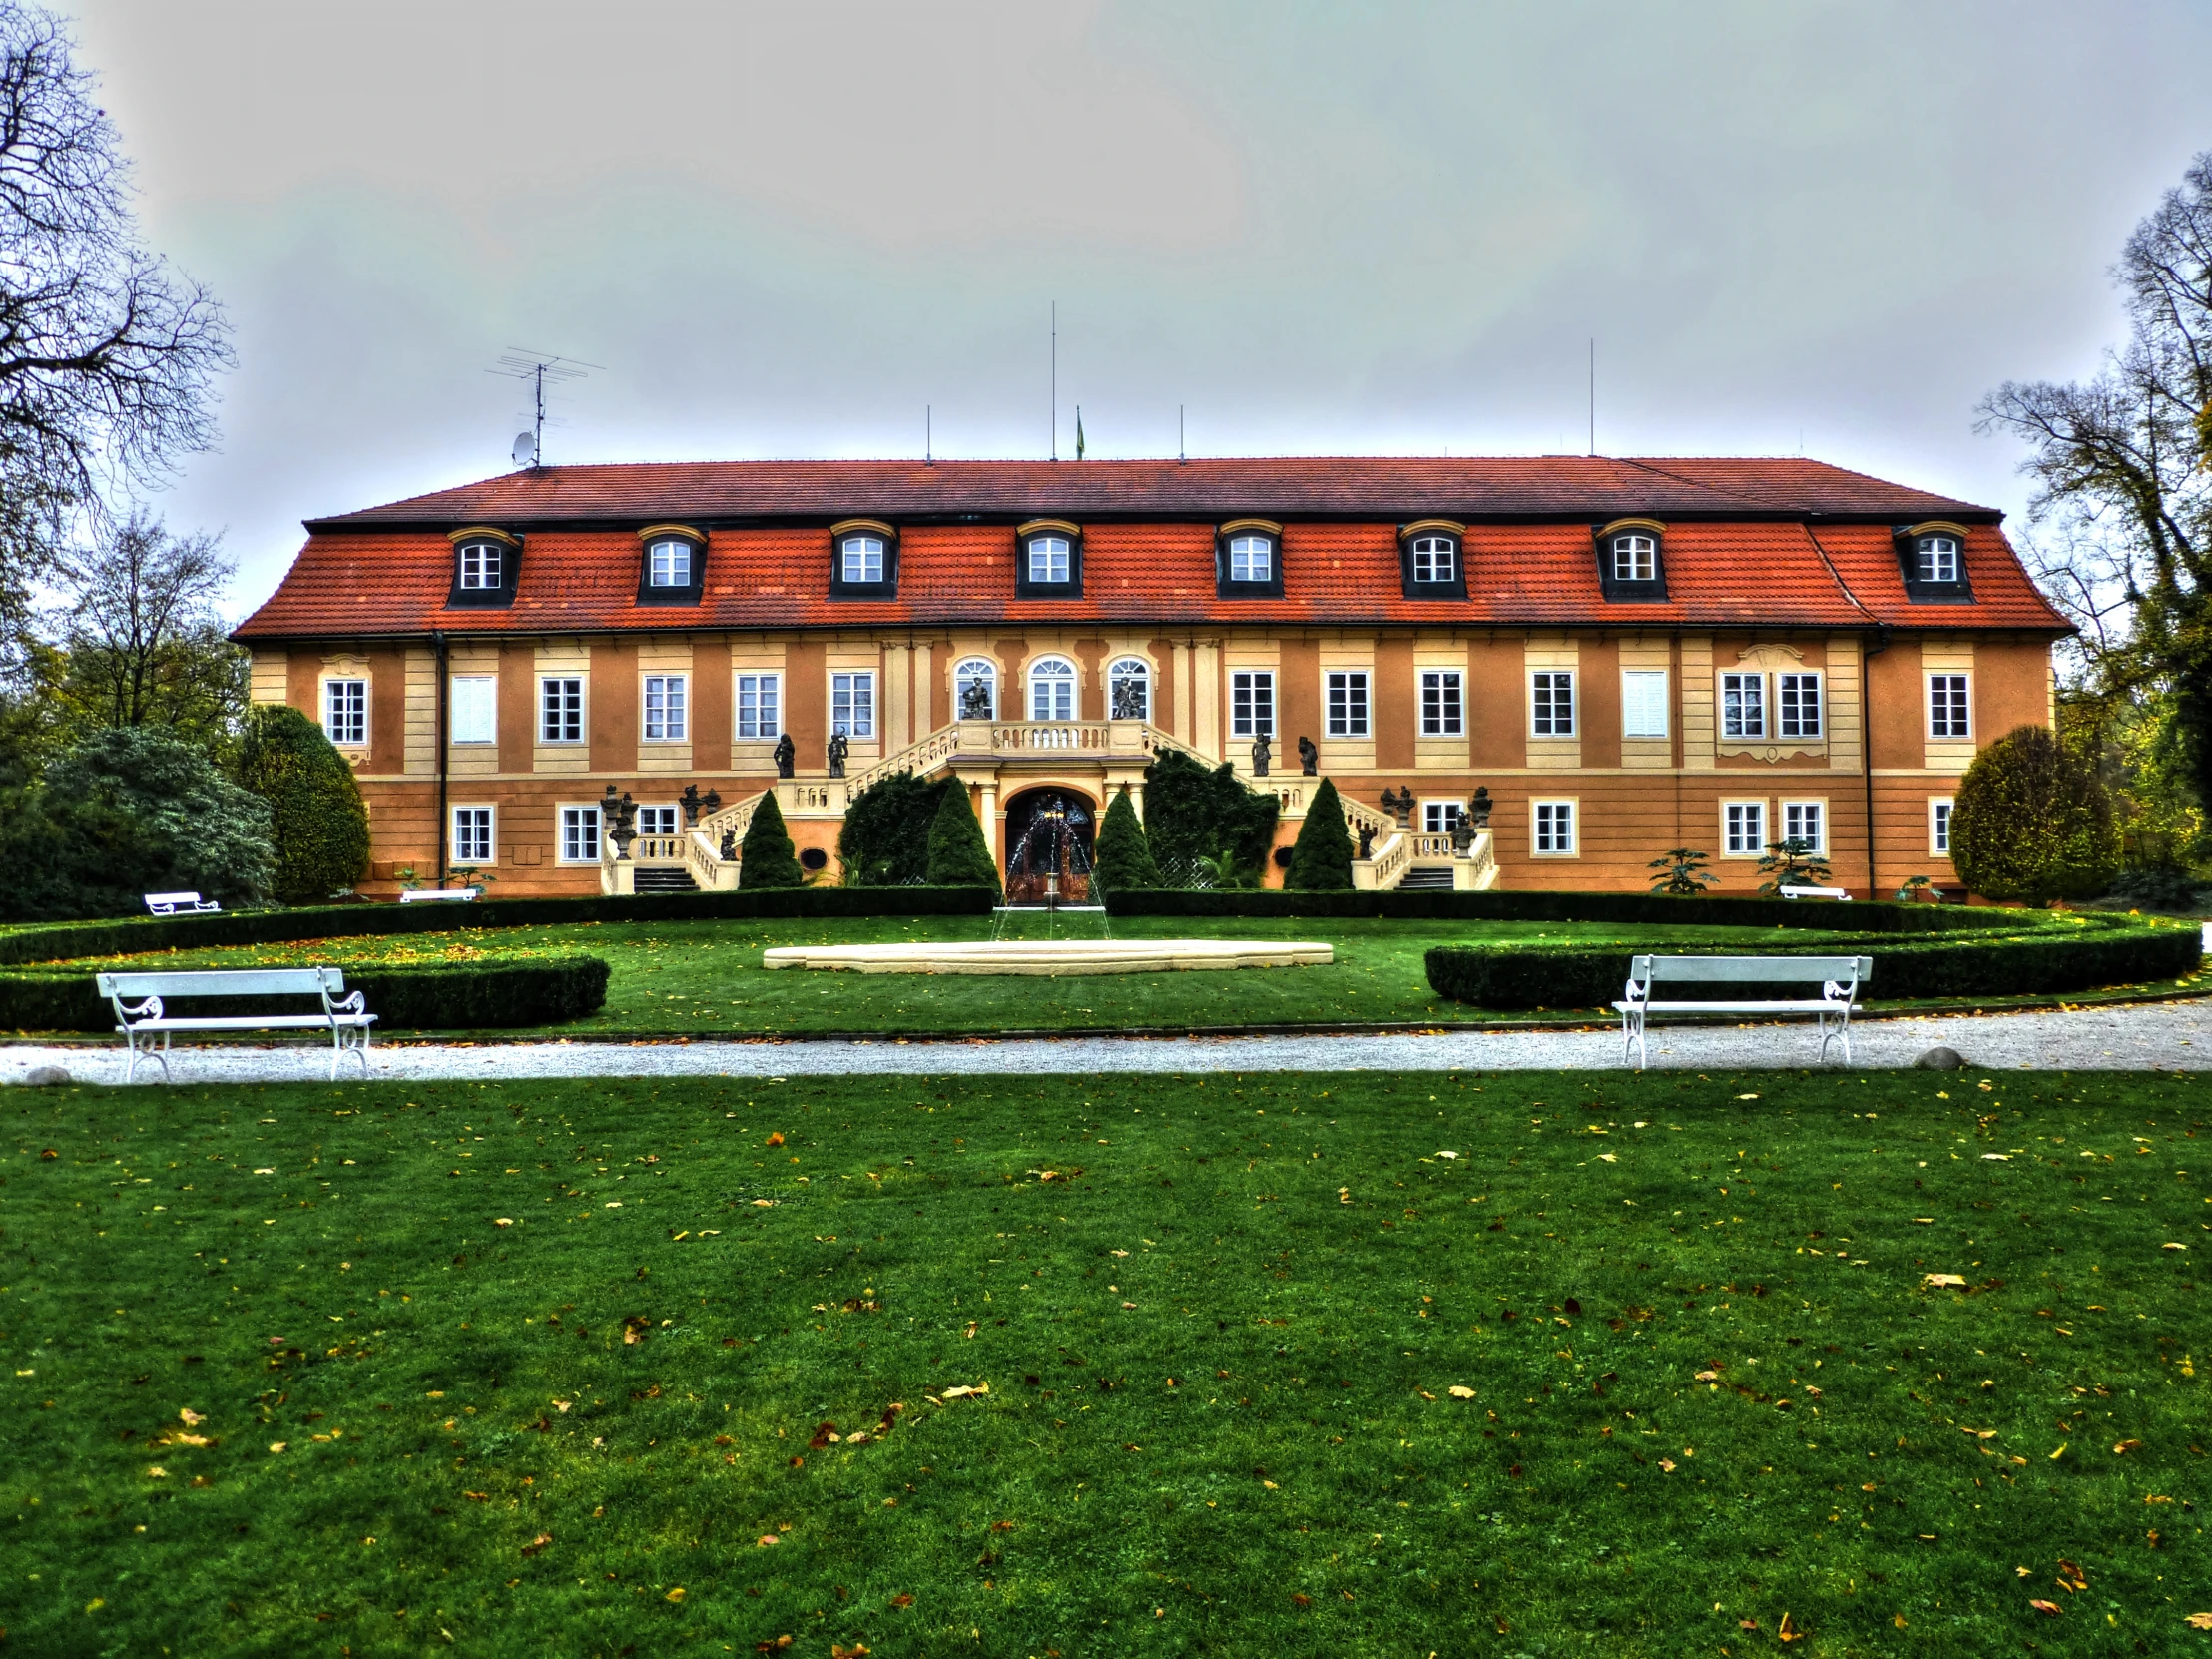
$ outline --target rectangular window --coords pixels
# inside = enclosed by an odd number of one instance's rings
[[[1541,671],[1531,675],[1531,732],[1535,737],[1571,737],[1575,735],[1574,675],[1572,671]]]
[[[1231,674],[1232,709],[1232,736],[1248,738],[1264,736],[1272,739],[1275,732],[1274,673],[1262,671],[1236,671]]]
[[[493,840],[493,810],[488,807],[455,807],[452,811],[451,862],[461,866],[479,866],[494,863]]]
[[[773,740],[781,733],[780,674],[739,674],[736,679],[736,736],[740,739]]]
[[[1724,804],[1724,851],[1728,856],[1759,856],[1765,851],[1765,804],[1761,802],[1730,802]]]
[[[546,677],[541,679],[541,711],[540,742],[546,744],[581,743],[584,739],[582,716],[585,682],[579,677]]]
[[[499,544],[488,542],[468,542],[460,548],[460,587],[465,590],[489,590],[501,586],[501,550]]]
[[[1929,736],[1933,739],[1969,739],[1970,733],[1967,675],[1962,674],[1933,674],[1928,676],[1929,696]]]
[[[559,861],[566,863],[598,862],[600,858],[601,834],[600,809],[595,806],[561,808]]]
[[[687,541],[671,539],[654,542],[649,551],[650,569],[649,584],[656,587],[688,587],[691,583],[692,544]]]
[[[1951,851],[1951,822],[1953,801],[1947,798],[1930,800],[1931,852],[1936,855],[1948,856]]]
[[[874,677],[872,673],[857,672],[831,674],[831,712],[832,730],[849,738],[871,738],[874,734]]]
[[[1664,738],[1669,735],[1668,716],[1668,673],[1663,670],[1654,671],[1634,670],[1623,673],[1623,736],[1633,738]]]
[[[1455,801],[1432,801],[1422,803],[1422,832],[1430,834],[1450,834],[1464,814],[1463,803]]]
[[[1231,581],[1264,583],[1271,580],[1273,544],[1268,538],[1256,536],[1240,536],[1232,539],[1230,549]]]
[[[648,741],[683,742],[687,735],[687,677],[681,675],[655,676],[645,678],[644,717],[644,738]]]
[[[1326,674],[1326,733],[1333,738],[1365,738],[1371,735],[1369,707],[1369,675],[1365,672],[1332,672]]]
[[[1813,852],[1825,855],[1827,850],[1825,802],[1784,802],[1781,807],[1784,815],[1783,835],[1784,840],[1804,842]]]
[[[1041,536],[1030,539],[1028,546],[1029,581],[1033,583],[1067,583],[1070,579],[1070,562],[1071,544],[1065,537]]]
[[[1464,732],[1462,675],[1458,672],[1429,670],[1421,672],[1421,721],[1420,732],[1422,736],[1461,736]]]
[[[845,539],[840,546],[842,581],[850,585],[878,584],[884,580],[883,559],[885,544],[881,539],[871,536],[853,536]]]
[[[453,676],[450,683],[449,741],[454,744],[489,744],[495,741],[496,677],[487,676]]]
[[[1785,673],[1778,676],[1777,716],[1779,737],[1786,739],[1819,739],[1822,735],[1821,676],[1817,673]]]
[[[637,811],[637,833],[642,836],[671,837],[678,833],[678,808],[672,806],[640,806]]]
[[[324,711],[323,722],[326,734],[333,745],[360,747],[367,745],[366,715],[368,682],[360,679],[332,679],[324,682]]]
[[[1540,801],[1533,804],[1534,819],[1532,851],[1540,855],[1573,855],[1576,851],[1576,807],[1572,801]]]
[[[1724,737],[1732,739],[1758,739],[1767,736],[1764,695],[1765,675],[1755,673],[1729,673],[1722,676],[1722,712]]]

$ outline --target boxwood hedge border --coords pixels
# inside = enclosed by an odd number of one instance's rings
[[[1874,933],[1906,933],[2020,928],[2025,918],[2041,914],[2014,909],[1883,902],[1847,904],[1754,897],[1672,897],[1647,893],[1547,891],[1343,891],[1130,889],[1105,895],[1109,914],[1128,916],[1249,917],[1306,917],[1340,919],[1544,920],[1702,926],[1792,927]]]

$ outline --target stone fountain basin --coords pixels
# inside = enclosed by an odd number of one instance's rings
[[[1333,963],[1333,947],[1326,943],[1203,939],[1161,939],[1153,940],[1087,940],[908,943],[779,947],[763,952],[766,969],[805,968],[878,973],[999,974],[1053,976],[1323,965]]]

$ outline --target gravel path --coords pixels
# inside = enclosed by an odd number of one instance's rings
[[[1593,1030],[1420,1035],[902,1042],[526,1043],[372,1048],[369,1075],[388,1080],[541,1076],[1161,1073],[1234,1070],[1618,1069],[1623,1065],[1617,1031]],[[1869,1020],[1854,1027],[1854,1063],[1867,1070],[1906,1066],[1932,1045],[1950,1045],[1981,1069],[2205,1069],[2212,1064],[2212,1001],[2192,1000],[2055,1012]],[[1820,1045],[1809,1022],[1766,1026],[1653,1026],[1652,1066],[1705,1070],[1815,1065]],[[180,1084],[326,1079],[329,1052],[298,1045],[213,1045],[178,1051],[172,1066]],[[0,1084],[19,1083],[34,1066],[59,1065],[83,1082],[121,1082],[122,1052],[109,1048],[0,1048]],[[358,1077],[348,1059],[340,1080]]]

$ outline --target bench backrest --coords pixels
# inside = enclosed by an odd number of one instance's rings
[[[331,966],[293,969],[100,973],[95,977],[99,994],[112,999],[141,999],[152,995],[165,998],[228,995],[333,995],[344,991],[343,972]]]
[[[409,889],[401,892],[401,903],[428,901],[474,901],[479,895],[478,889],[472,888],[454,889]]]
[[[1786,885],[1778,889],[1783,897],[1792,899],[1812,897],[1849,901],[1851,897],[1849,889],[1837,887]]]
[[[1805,983],[1813,981],[1832,981],[1854,984],[1872,979],[1873,958],[1861,956],[1829,957],[1805,956],[1634,956],[1631,962],[1630,979],[1637,982],[1752,982]]]

